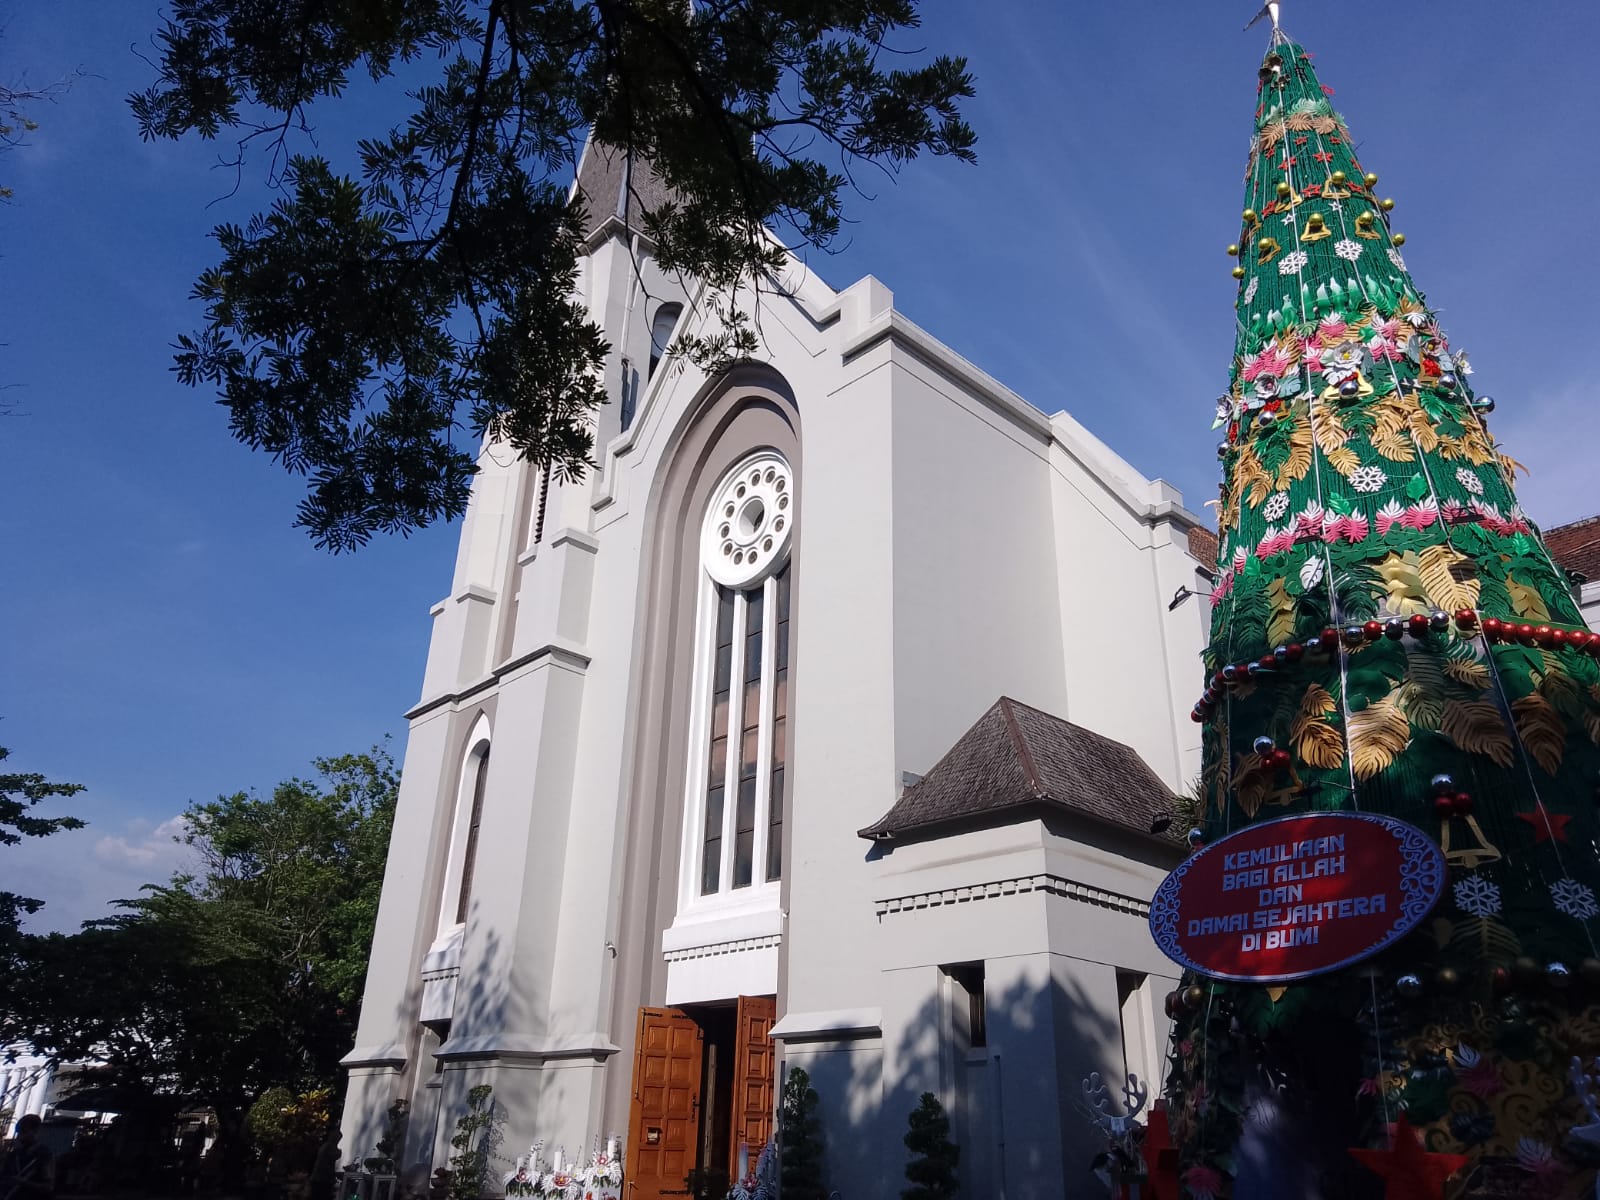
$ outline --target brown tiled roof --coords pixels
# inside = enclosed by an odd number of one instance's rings
[[[1600,582],[1600,514],[1545,531],[1543,537],[1552,557],[1564,569],[1581,573],[1588,581]]]
[[[1208,571],[1215,571],[1219,546],[1218,534],[1210,530],[1199,526],[1192,526],[1187,533],[1189,553]]]
[[[916,830],[1038,806],[1057,809],[1146,835],[1157,817],[1171,812],[1175,797],[1132,748],[1004,696],[968,730],[919,782],[906,789],[884,818],[858,832],[865,838],[892,838]]]

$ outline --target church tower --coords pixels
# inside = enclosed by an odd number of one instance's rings
[[[1515,463],[1492,439],[1493,405],[1407,270],[1393,210],[1303,49],[1276,30],[1260,68],[1243,211],[1234,246],[1237,334],[1230,390],[1218,403],[1221,542],[1203,689],[1192,715],[1204,733],[1204,804],[1196,844],[1292,812],[1383,813],[1427,832],[1446,860],[1443,900],[1413,933],[1359,965],[1276,987],[1189,977],[1167,1003],[1178,1019],[1168,1091],[1189,1195],[1347,1197],[1439,1194],[1453,1172],[1465,1196],[1591,1196],[1600,1147],[1592,1062],[1600,1047],[1596,782],[1600,777],[1600,637],[1586,629],[1568,584],[1513,494]]]

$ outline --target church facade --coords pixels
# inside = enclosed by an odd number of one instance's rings
[[[1189,719],[1205,632],[1210,547],[1202,523],[1169,485],[1142,477],[1065,413],[1045,415],[904,318],[875,278],[836,291],[798,266],[782,284],[747,296],[763,341],[759,358],[713,378],[671,352],[674,337],[703,331],[708,298],[653,268],[648,245],[621,216],[622,171],[592,150],[580,174],[595,217],[579,288],[613,347],[606,382],[616,401],[597,415],[596,468],[580,481],[554,481],[496,444],[484,448],[449,593],[435,608],[422,696],[412,711],[400,796],[344,1117],[344,1157],[370,1156],[396,1099],[411,1105],[402,1169],[418,1178],[447,1163],[450,1132],[474,1084],[492,1085],[509,1155],[536,1139],[577,1152],[615,1132],[624,1148],[626,1196],[684,1195],[690,1173],[727,1171],[769,1138],[785,1072],[803,1066],[818,1093],[830,1186],[847,1198],[898,1193],[907,1115],[927,1090],[949,1109],[968,1192],[1023,1200],[1089,1193],[1095,1139],[1080,1085],[1095,1070],[1117,1087],[1131,1070],[1159,1094],[1174,969],[1153,946],[1144,923],[1152,890],[1184,851],[1166,825],[1199,767],[1199,737]]]

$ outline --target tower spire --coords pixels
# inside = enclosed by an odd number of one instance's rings
[[[1375,814],[1414,826],[1438,845],[1447,867],[1443,898],[1412,933],[1350,967],[1317,973],[1281,989],[1190,975],[1167,1002],[1176,1022],[1169,1105],[1191,1195],[1241,1194],[1322,1198],[1367,1197],[1371,1179],[1346,1150],[1415,1159],[1389,1132],[1403,1112],[1444,1175],[1447,1156],[1466,1156],[1481,1195],[1517,1194],[1532,1171],[1563,1180],[1563,1196],[1593,1193],[1600,1129],[1580,1122],[1600,1067],[1600,821],[1600,635],[1587,630],[1565,580],[1513,492],[1514,461],[1492,440],[1486,420],[1495,403],[1474,387],[1466,355],[1451,344],[1409,273],[1385,198],[1303,48],[1280,33],[1278,4],[1265,5],[1274,33],[1258,72],[1258,99],[1234,257],[1236,344],[1228,390],[1218,402],[1223,478],[1219,504],[1220,551],[1203,690],[1193,714],[1203,728],[1204,757],[1196,845],[1290,813],[1343,811]],[[1295,935],[1337,937],[1318,906],[1302,906]],[[1218,913],[1251,903],[1218,895]],[[1528,1102],[1506,1103],[1513,1079]]]

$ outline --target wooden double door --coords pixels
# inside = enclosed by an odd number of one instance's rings
[[[740,997],[735,1005],[643,1009],[639,1011],[624,1181],[628,1200],[657,1200],[690,1195],[689,1176],[698,1169],[719,1168],[731,1178],[736,1170],[741,1145],[747,1148],[751,1163],[772,1134],[775,1055],[769,1032],[775,1020],[775,997]]]

